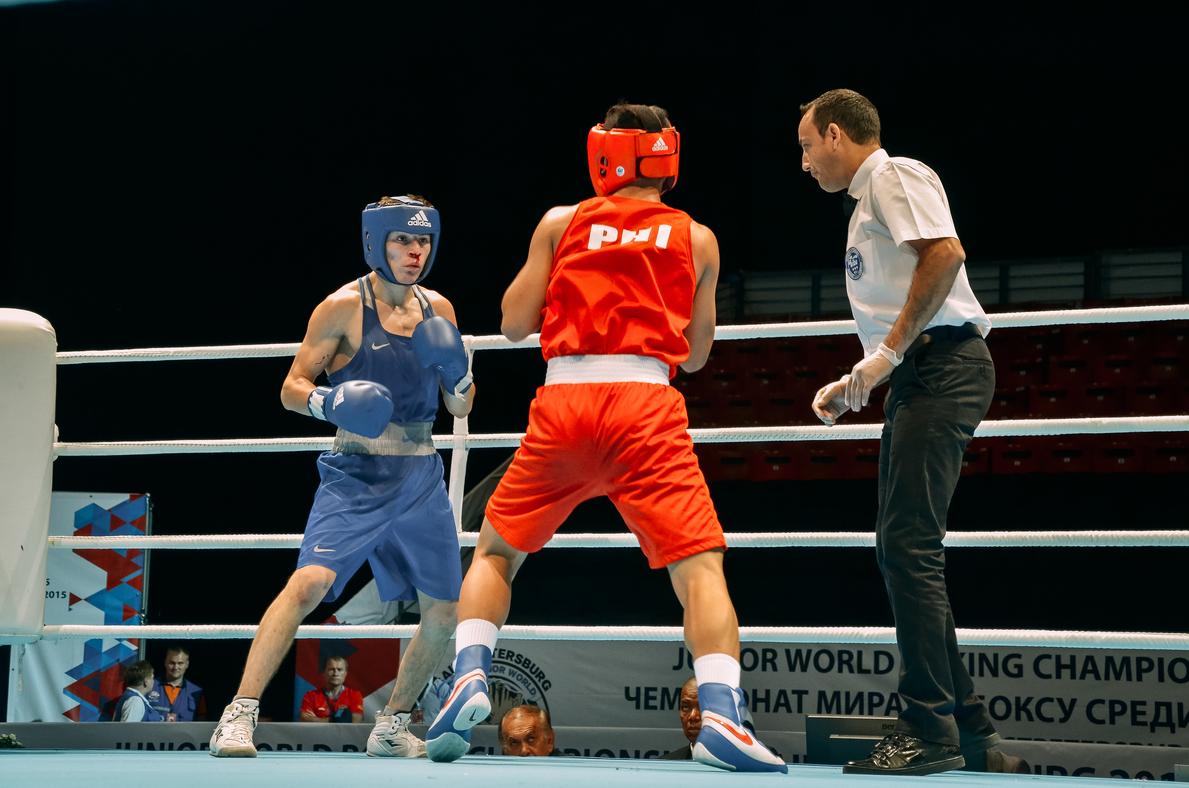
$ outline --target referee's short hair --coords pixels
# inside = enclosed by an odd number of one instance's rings
[[[877,110],[869,100],[855,91],[846,89],[835,89],[827,92],[810,102],[800,106],[801,117],[813,109],[813,122],[820,135],[824,136],[829,125],[834,122],[855,144],[864,145],[870,143],[880,144],[880,122]]]

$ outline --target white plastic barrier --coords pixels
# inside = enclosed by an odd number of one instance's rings
[[[48,321],[30,311],[0,308],[0,423],[0,645],[37,641],[43,626],[48,524],[52,478],[56,381],[56,334]]]

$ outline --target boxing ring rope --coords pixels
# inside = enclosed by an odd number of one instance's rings
[[[980,547],[989,548],[1024,547],[1189,547],[1189,531],[1138,530],[1133,531],[957,532],[949,532],[943,540],[946,547]],[[230,535],[104,536],[51,536],[48,543],[52,549],[283,549],[300,547],[303,534],[260,535],[238,534]],[[867,532],[781,532],[777,533],[725,533],[727,545],[733,548],[875,547],[875,534]],[[635,548],[639,543],[631,533],[613,534],[557,534],[543,546],[547,548]],[[461,547],[473,547],[477,542],[478,532],[463,532],[458,534]]]
[[[1130,649],[1189,651],[1189,635],[1174,633],[1130,633],[1029,630],[994,630],[956,629],[959,644],[965,646]],[[257,625],[117,625],[113,626],[59,625],[45,627],[42,637],[49,640],[103,638],[250,639],[256,633]],[[635,626],[580,627],[506,625],[500,629],[500,640],[601,641],[620,641],[683,642],[683,627]],[[747,643],[826,643],[868,645],[895,644],[895,629],[886,627],[739,627],[740,641]],[[372,639],[413,637],[416,625],[309,625],[299,627],[296,637],[300,639]]]
[[[1189,547],[1189,531],[1145,531],[949,532],[944,541],[950,547]],[[968,646],[1143,649],[1189,651],[1188,634],[958,629],[959,643]],[[332,438],[304,438],[54,443],[55,456],[79,457],[242,452],[316,451],[330,449]],[[1109,418],[985,421],[975,431],[977,437],[1189,431],[1189,415]],[[302,535],[278,535],[49,537],[49,547],[62,549],[143,549],[296,548]],[[298,343],[66,352],[56,355],[58,365],[115,362],[283,357],[295,355]],[[1060,325],[1189,320],[1189,306],[1177,305],[1006,313],[992,315],[996,329]],[[122,625],[114,626],[44,626],[44,639],[141,638],[214,639],[254,637],[256,625]],[[805,426],[693,429],[689,432],[695,443],[875,439],[881,435],[881,424],[851,424],[832,427]],[[740,627],[740,638],[746,642],[872,644],[895,644],[895,629],[868,627]],[[682,642],[681,627],[590,627],[504,626],[500,638],[528,640],[637,640]],[[455,419],[453,435],[434,435],[435,448],[453,450],[449,496],[459,517],[467,452],[472,448],[517,447],[524,433],[469,434],[466,419]],[[873,547],[873,533],[739,533],[725,535],[730,547]],[[854,334],[854,321],[820,321],[716,327],[715,340],[800,337]],[[415,626],[300,626],[297,638],[392,638],[413,636]],[[555,536],[546,547],[587,548],[636,547],[633,534],[570,534]],[[468,351],[540,347],[536,333],[518,344],[501,336],[463,337]],[[474,546],[477,533],[459,533],[461,546]]]
[[[86,443],[59,442],[54,444],[56,456],[103,456],[307,451],[331,449],[333,438],[310,437],[305,438],[90,442]],[[975,437],[1044,436],[1075,434],[1127,434],[1139,432],[1189,432],[1189,415],[1183,416],[1156,416],[983,421],[975,431]],[[695,443],[735,443],[879,439],[882,429],[882,424],[846,424],[834,426],[799,426],[689,429],[689,433]],[[461,441],[463,450],[476,448],[517,447],[525,433],[493,433],[489,434],[434,435],[435,448],[458,448]]]
[[[145,361],[233,359],[294,356],[300,343],[249,345],[63,352],[57,353],[57,363],[61,365]],[[1182,320],[1189,319],[1189,304],[1130,307],[1002,313],[992,314],[994,329],[1076,324],[1096,324]],[[764,338],[784,338],[855,334],[854,320],[721,326],[715,329],[714,340],[734,340]],[[532,334],[522,342],[514,343],[501,336],[468,337],[471,350],[540,348],[539,334]]]

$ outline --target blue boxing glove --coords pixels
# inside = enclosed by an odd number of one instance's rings
[[[358,380],[345,382],[334,387],[317,387],[310,394],[307,404],[310,414],[316,418],[330,422],[343,429],[370,438],[377,438],[383,433],[393,414],[394,404],[390,390],[381,384]]]
[[[469,360],[460,332],[450,321],[441,316],[435,316],[422,321],[416,327],[412,336],[412,343],[414,355],[422,367],[435,367],[449,390],[457,397],[461,397],[471,386],[472,377],[469,371]]]

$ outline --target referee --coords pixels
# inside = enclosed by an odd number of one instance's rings
[[[965,252],[957,237],[945,191],[937,175],[920,161],[890,156],[881,148],[879,115],[870,101],[852,90],[832,90],[802,107],[798,134],[803,166],[826,192],[846,191],[844,208],[850,216],[844,261],[847,291],[865,356],[850,373],[819,390],[811,407],[828,426],[848,411],[867,407],[871,390],[890,379],[880,450],[876,554],[894,613],[901,666],[898,691],[905,704],[893,733],[882,740],[866,760],[848,763],[843,773],[921,775],[963,767],[962,749],[972,753],[993,747],[1000,740],[959,654],[945,582],[944,538],[947,511],[960,474],[963,453],[994,396],[994,368],[983,338],[992,325],[973,294],[964,268]]]

